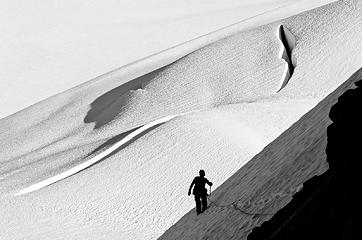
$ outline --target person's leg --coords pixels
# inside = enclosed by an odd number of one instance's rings
[[[196,213],[199,214],[201,213],[201,205],[200,196],[199,195],[195,195],[194,198],[195,198],[196,206]]]
[[[204,212],[207,208],[207,195],[203,195],[201,196],[202,202],[202,212]]]

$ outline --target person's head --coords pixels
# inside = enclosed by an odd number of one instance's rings
[[[199,173],[200,176],[203,177],[205,176],[205,171],[204,170],[200,170]]]

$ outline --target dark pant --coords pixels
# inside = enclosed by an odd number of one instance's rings
[[[203,212],[207,209],[207,195],[195,195],[194,198],[195,198],[196,206],[196,210],[197,214],[199,214]],[[202,210],[201,207],[201,203],[202,205]]]

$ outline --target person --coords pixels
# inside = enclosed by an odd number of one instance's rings
[[[207,209],[207,198],[208,194],[207,193],[207,189],[205,188],[205,184],[207,184],[212,187],[213,183],[208,180],[205,176],[205,172],[204,170],[200,170],[199,172],[199,176],[196,176],[192,182],[189,189],[188,194],[190,197],[192,187],[194,186],[193,190],[192,194],[193,193],[196,205],[196,211],[197,215],[198,215],[203,212]],[[202,204],[202,209],[201,207]]]

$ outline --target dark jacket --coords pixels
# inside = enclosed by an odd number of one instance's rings
[[[212,183],[207,179],[205,177],[197,176],[197,178],[196,176],[191,184],[190,189],[191,189],[194,184],[193,193],[192,191],[193,195],[207,195],[207,189],[205,188],[205,184],[209,184],[207,185],[212,186]]]

